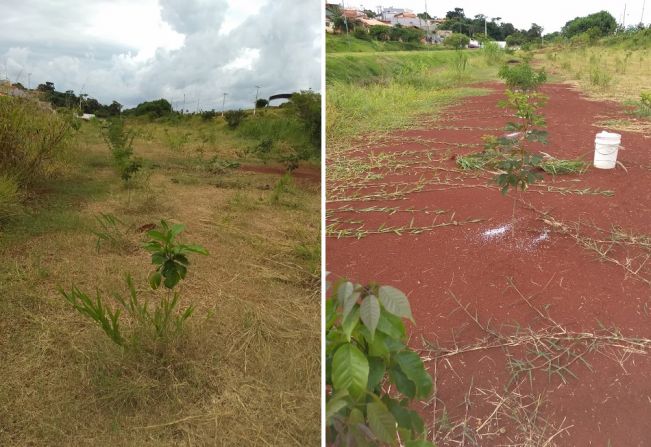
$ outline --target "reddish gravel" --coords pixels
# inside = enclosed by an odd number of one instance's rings
[[[651,259],[639,269],[637,278],[615,263],[603,262],[568,236],[549,230],[535,211],[518,205],[515,230],[499,233],[501,227],[512,222],[513,202],[488,185],[488,176],[456,172],[453,156],[481,150],[481,135],[499,133],[509,118],[496,104],[503,96],[503,86],[494,84],[490,95],[470,98],[447,109],[438,122],[423,129],[395,133],[383,143],[354,154],[362,159],[387,152],[396,156],[392,169],[375,169],[384,177],[357,185],[328,184],[328,223],[339,229],[353,228],[374,229],[405,226],[420,227],[437,223],[478,218],[485,221],[425,230],[419,234],[372,234],[359,238],[327,238],[327,269],[337,276],[344,276],[359,282],[376,281],[398,287],[409,295],[418,327],[413,328],[412,346],[423,348],[422,338],[447,346],[466,345],[486,336],[451,298],[450,291],[481,320],[504,333],[513,333],[512,326],[539,328],[549,325],[509,286],[508,278],[541,309],[547,308],[550,316],[568,330],[594,332],[602,325],[616,327],[626,336],[651,338],[651,287]],[[570,446],[651,446],[651,433],[647,426],[651,416],[651,357],[646,354],[631,354],[621,365],[601,353],[586,354],[591,370],[579,360],[573,363],[565,384],[558,375],[535,372],[532,385],[525,379],[518,390],[522,394],[544,394],[546,403],[541,413],[556,426],[567,427],[549,445]],[[627,169],[591,170],[580,176],[545,177],[545,185],[524,193],[520,197],[564,222],[581,222],[581,233],[604,237],[586,224],[608,229],[616,225],[638,234],[651,235],[651,135],[617,131],[623,135],[619,159]],[[469,413],[478,426],[495,408],[485,403],[477,390],[493,388],[501,392],[509,380],[505,351],[499,347],[428,362],[429,371],[436,376],[438,402],[436,417],[440,422],[444,403],[452,420],[465,415],[464,396],[471,389]],[[565,85],[547,85],[541,90],[551,98],[545,109],[550,139],[542,150],[561,159],[583,156],[591,162],[595,134],[603,129],[593,125],[605,119],[627,118],[618,104],[590,101]],[[634,247],[613,249],[609,254],[635,271],[650,252]],[[506,432],[482,439],[481,445],[511,445],[515,436],[515,425],[502,420]],[[613,190],[614,196],[550,193],[546,187]],[[359,210],[371,206],[421,210],[397,213],[340,211],[344,206]],[[369,196],[379,192],[398,192],[391,201]],[[434,407],[431,403],[422,409],[427,421],[433,421]],[[421,191],[406,192],[420,183]],[[427,152],[434,161],[423,163]],[[436,208],[448,211],[437,215]],[[358,200],[344,200],[354,195]]]

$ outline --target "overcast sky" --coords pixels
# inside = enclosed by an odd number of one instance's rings
[[[31,88],[46,81],[54,81],[56,89],[87,93],[104,104],[115,100],[129,107],[144,101],[163,97],[172,101],[176,110],[182,107],[184,93],[186,109],[195,110],[199,100],[199,109],[221,109],[223,93],[227,93],[226,108],[250,107],[255,97],[257,85],[261,86],[260,97],[306,89],[320,90],[321,76],[322,7],[320,0],[82,0],[0,0],[0,76],[27,86],[29,72]]]
[[[533,22],[544,27],[544,33],[559,31],[566,22],[578,16],[583,16],[603,10],[610,12],[617,21],[621,24],[626,3],[626,25],[639,23],[641,18],[643,4],[644,0],[542,0],[538,1],[512,0],[385,0],[367,0],[363,2],[345,0],[345,7],[357,7],[362,5],[367,9],[376,10],[377,4],[386,7],[391,6],[410,9],[417,13],[424,11],[426,2],[428,11],[431,16],[445,17],[446,12],[458,7],[464,8],[466,16],[473,17],[478,14],[484,14],[490,18],[499,17],[504,21],[513,23],[516,28],[528,30]],[[645,10],[644,22],[648,24],[651,19],[651,0],[648,0]]]

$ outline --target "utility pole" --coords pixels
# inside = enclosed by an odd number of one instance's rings
[[[261,87],[256,85],[256,93],[254,105],[253,115],[255,116],[257,107],[257,103],[259,90]]]
[[[625,2],[624,7],[623,20],[622,25],[622,27],[625,31],[626,12],[626,4]]]
[[[31,77],[32,73],[31,72],[27,74],[28,78],[28,90],[30,90]]]
[[[184,92],[183,97],[183,102],[182,111],[181,111],[183,115],[185,113],[186,101],[186,95]]]
[[[223,118],[224,114],[225,106],[225,102],[227,94],[228,93],[223,93],[222,111],[221,115]]]
[[[640,22],[642,24],[644,24],[644,16],[645,4],[646,0],[643,0],[642,10]]]

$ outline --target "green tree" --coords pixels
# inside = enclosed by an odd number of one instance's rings
[[[600,36],[603,36],[614,33],[617,28],[617,23],[614,17],[607,11],[602,11],[583,17],[578,17],[566,23],[561,30],[562,35],[567,38],[570,38],[574,36],[585,32],[592,28],[596,28],[599,30]]]

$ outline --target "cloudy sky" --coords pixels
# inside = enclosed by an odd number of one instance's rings
[[[126,106],[134,106],[143,101],[164,98],[172,101],[175,109],[182,109],[184,94],[186,109],[221,109],[223,93],[227,93],[226,108],[251,107],[258,84],[261,97],[307,89],[320,90],[321,76],[322,7],[320,0],[137,0],[0,0],[0,76],[27,86],[28,78],[32,88],[46,81],[54,82],[56,89],[87,93],[105,104],[115,100]]]
[[[407,8],[417,12],[424,12],[426,3],[429,14],[433,16],[444,17],[446,12],[458,7],[464,8],[466,16],[473,17],[478,14],[483,14],[491,18],[500,17],[504,21],[513,23],[516,28],[529,29],[532,22],[544,27],[545,33],[559,31],[566,22],[578,16],[583,16],[603,10],[610,12],[620,24],[624,13],[624,7],[626,3],[626,24],[636,24],[640,22],[644,0],[548,0],[536,1],[514,0],[388,0],[381,2],[368,0],[362,3],[365,8],[375,10],[377,5]],[[644,17],[644,22],[648,24],[651,20],[651,0],[647,0]],[[360,6],[359,1],[345,0],[346,7],[355,7]]]

